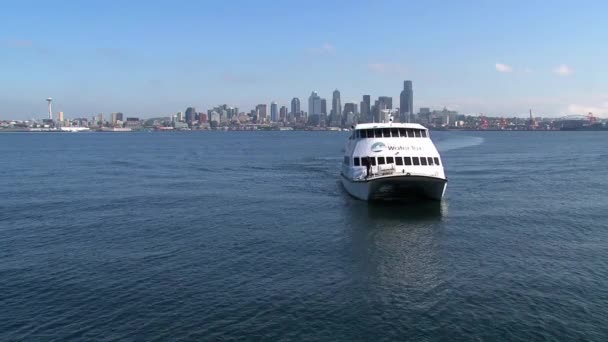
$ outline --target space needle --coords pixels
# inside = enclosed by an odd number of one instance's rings
[[[48,109],[49,119],[52,120],[53,120],[52,111],[52,98],[48,97],[50,98],[47,98],[46,100],[48,103]]]

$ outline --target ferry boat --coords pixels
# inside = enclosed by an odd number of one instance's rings
[[[356,125],[352,131],[345,148],[345,153],[341,170],[341,181],[347,192],[354,197],[363,200],[401,199],[410,198],[425,198],[439,201],[443,198],[447,185],[447,181],[442,164],[441,158],[429,135],[429,131],[422,125],[411,123],[392,123],[392,117],[390,123],[368,123]]]

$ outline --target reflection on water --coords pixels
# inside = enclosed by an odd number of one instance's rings
[[[443,283],[441,274],[445,263],[441,251],[443,234],[442,219],[447,213],[447,203],[431,201],[405,202],[374,202],[354,201],[348,204],[345,214],[349,216],[352,223],[350,233],[352,245],[352,255],[355,260],[356,267],[354,276],[372,297],[378,297],[383,301],[395,295],[396,292],[410,291],[411,295],[427,295]]]

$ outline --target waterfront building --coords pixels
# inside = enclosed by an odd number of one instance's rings
[[[413,122],[412,114],[413,116],[413,94],[412,81],[407,79],[404,83],[404,88],[400,94],[400,101],[399,122]]]
[[[270,111],[270,118],[271,122],[277,122],[278,120],[278,107],[277,103],[273,101],[271,104]]]
[[[189,107],[186,109],[185,116],[185,120],[188,125],[191,126],[195,120],[195,117],[196,111],[194,107]]]
[[[176,114],[177,118],[177,122],[184,122],[185,120],[184,121],[184,116],[183,112],[179,112]]]

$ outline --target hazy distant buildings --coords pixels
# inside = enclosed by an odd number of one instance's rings
[[[270,108],[270,118],[271,122],[277,122],[278,120],[278,106],[276,102],[272,102]]]
[[[412,81],[406,80],[404,83],[404,88],[400,94],[400,103],[399,122],[409,122],[413,121],[412,115],[414,111],[413,108],[413,94]]]
[[[417,122],[424,124],[429,124],[431,121],[431,112],[430,108],[426,107],[422,107],[419,109],[418,118]]]
[[[59,113],[58,111],[58,120],[59,122],[63,122],[64,120],[64,114],[61,110]]]
[[[363,95],[363,100],[360,107],[361,111],[361,120],[364,122],[370,122],[372,121],[371,116],[371,96],[369,95]]]

